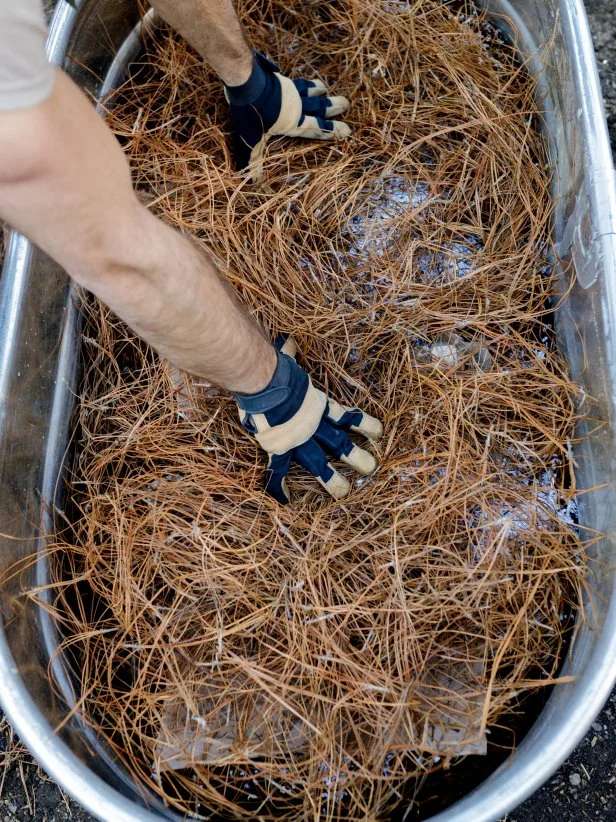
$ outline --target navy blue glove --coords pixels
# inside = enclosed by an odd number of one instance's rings
[[[382,437],[383,427],[380,421],[356,408],[350,409],[335,402],[313,386],[310,378],[295,361],[295,345],[291,339],[285,340],[278,339],[276,346],[278,351],[278,363],[271,382],[262,392],[252,395],[235,395],[244,429],[253,435],[269,455],[266,484],[266,491],[280,503],[287,504],[290,498],[286,476],[293,460],[309,471],[334,498],[339,499],[347,495],[351,485],[345,477],[334,469],[328,460],[327,454],[345,463],[363,475],[371,474],[378,465],[374,456],[353,443],[346,432],[358,432],[372,440]]]
[[[322,140],[340,140],[350,135],[352,129],[345,123],[329,119],[345,112],[350,102],[343,96],[325,97],[327,90],[322,81],[300,79],[293,81],[279,73],[278,67],[259,53],[255,52],[251,77],[241,86],[225,86],[225,94],[230,105],[237,167],[241,170],[248,168],[252,181],[257,181],[263,178],[263,160],[267,139],[276,136],[288,136]]]

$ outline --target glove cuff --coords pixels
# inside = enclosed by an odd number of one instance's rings
[[[288,404],[291,399],[295,398],[297,402],[291,402],[291,406],[299,405],[306,393],[308,378],[291,357],[277,350],[277,365],[271,380],[263,391],[250,395],[234,393],[235,399],[240,409],[249,415],[265,413],[274,409],[283,404]],[[293,406],[288,412],[293,413],[297,410]]]
[[[225,96],[230,105],[235,106],[246,106],[255,102],[261,95],[265,89],[267,81],[267,74],[272,74],[278,70],[277,66],[266,58],[260,52],[253,51],[253,65],[251,74],[247,81],[241,85],[237,86],[229,86],[225,85]]]

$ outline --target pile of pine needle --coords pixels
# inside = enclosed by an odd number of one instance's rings
[[[51,547],[57,574],[50,606],[63,631],[62,653],[73,660],[81,694],[75,710],[100,731],[123,763],[173,808],[210,818],[388,819],[394,806],[410,802],[417,779],[461,754],[484,753],[488,731],[521,695],[556,682],[568,612],[578,607],[586,559],[569,514],[575,490],[569,463],[576,390],[554,345],[549,311],[556,277],[550,250],[550,171],[531,79],[497,31],[470,7],[425,0],[240,0],[237,7],[254,46],[277,60],[290,77],[318,77],[351,100],[352,138],[335,144],[280,140],[270,144],[264,183],[256,185],[234,170],[228,144],[230,121],[220,82],[187,46],[163,27],[145,37],[146,55],[109,106],[108,119],[131,159],[136,187],[150,209],[211,253],[247,307],[271,333],[292,333],[314,382],[339,401],[382,418],[387,435],[374,447],[381,466],[372,478],[355,477],[349,498],[334,502],[299,468],[291,472],[292,505],[282,508],[263,493],[264,456],[242,430],[230,394],[175,371],[96,301],[84,302],[83,377],[75,424],[75,456],[68,481],[73,511]]]

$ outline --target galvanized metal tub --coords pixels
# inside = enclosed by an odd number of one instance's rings
[[[606,700],[616,680],[616,570],[614,561],[616,509],[616,427],[616,187],[593,51],[582,0],[486,0],[491,17],[514,38],[539,82],[539,94],[554,165],[554,236],[560,256],[575,264],[577,282],[556,316],[559,343],[570,364],[572,375],[598,403],[597,413],[606,424],[601,431],[574,448],[577,488],[602,487],[578,499],[581,525],[607,535],[591,549],[594,559],[586,601],[586,622],[577,624],[562,673],[575,677],[573,684],[557,686],[528,735],[504,764],[465,798],[432,818],[433,822],[487,822],[503,816],[543,783],[574,748]],[[62,504],[61,475],[75,390],[79,318],[65,273],[15,232],[9,239],[0,289],[0,572],[37,550],[53,522],[54,507]],[[0,701],[12,724],[47,772],[96,817],[113,822],[175,818],[161,803],[133,782],[88,729],[72,718],[54,730],[66,715],[71,686],[60,659],[54,659],[54,626],[41,609],[25,603],[19,594],[22,587],[45,583],[48,567],[40,560],[1,591],[0,598]],[[96,98],[111,86],[136,48],[134,28],[139,22],[135,0],[84,0],[78,12],[62,0],[51,23],[49,54]],[[62,695],[52,691],[46,670],[52,658]]]

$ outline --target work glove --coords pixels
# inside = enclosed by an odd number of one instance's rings
[[[280,503],[285,504],[291,501],[286,476],[293,460],[310,472],[336,500],[346,496],[350,489],[350,482],[330,465],[327,454],[351,467],[362,475],[369,475],[376,469],[377,463],[374,455],[353,444],[347,432],[360,433],[372,441],[382,437],[383,427],[380,421],[356,408],[348,408],[337,403],[313,386],[310,378],[295,361],[296,348],[292,339],[278,338],[276,342],[278,361],[272,380],[263,391],[252,395],[235,394],[242,425],[258,442],[269,455],[265,490]]]
[[[343,96],[328,97],[326,86],[319,80],[300,79],[293,81],[281,74],[277,66],[259,53],[255,51],[251,77],[241,86],[225,86],[225,95],[230,105],[236,163],[239,170],[249,169],[251,180],[256,182],[263,178],[263,159],[267,141],[270,137],[281,136],[301,137],[320,140],[340,140],[350,135],[351,129],[346,123],[330,119],[346,111],[350,102]]]

